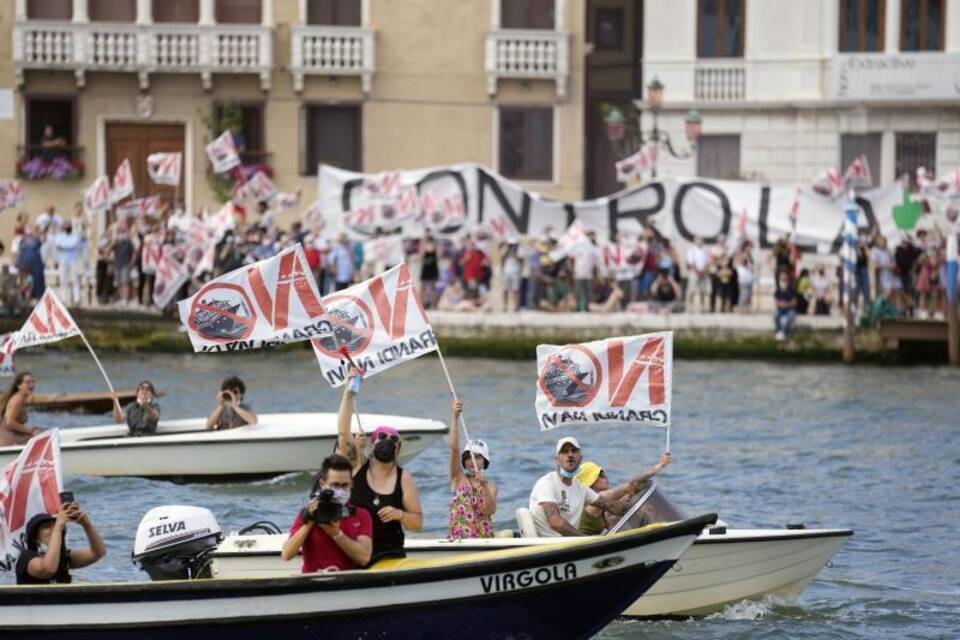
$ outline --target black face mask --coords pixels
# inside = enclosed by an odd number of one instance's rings
[[[374,444],[373,453],[375,459],[383,463],[389,463],[395,461],[397,450],[396,446],[389,438],[382,438]]]

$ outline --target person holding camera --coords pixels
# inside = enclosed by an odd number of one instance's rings
[[[127,422],[130,436],[144,436],[156,434],[160,412],[160,408],[155,398],[155,389],[152,383],[146,379],[138,383],[135,401],[130,403],[122,409],[115,398],[113,410],[113,416],[116,423]]]
[[[223,380],[220,391],[217,395],[218,404],[211,412],[206,422],[206,429],[211,430],[222,430],[231,429],[250,424],[254,424],[259,420],[248,404],[242,403],[246,388],[244,382],[238,377],[232,376]]]
[[[353,482],[351,463],[345,456],[335,454],[324,459],[306,508],[297,514],[288,539],[283,545],[281,556],[285,562],[293,558],[302,551],[302,573],[323,571],[348,570],[364,567],[370,562],[372,550],[372,518],[368,511],[351,503],[350,496]]]
[[[56,584],[67,584],[73,580],[69,570],[93,565],[106,555],[106,548],[98,532],[87,515],[73,498],[72,493],[66,492],[61,495],[61,510],[54,516],[44,513],[36,515],[29,521],[25,529],[26,548],[21,552],[16,565],[17,585]],[[90,547],[79,549],[68,549],[66,545],[66,528],[69,523],[79,524],[83,529]]]

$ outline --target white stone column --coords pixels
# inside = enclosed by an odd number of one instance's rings
[[[900,41],[901,7],[901,2],[894,0],[887,0],[886,4],[884,46],[883,51],[886,53],[894,53],[899,52]]]
[[[214,0],[200,0],[198,24],[205,25],[211,25],[216,23]]]
[[[85,23],[89,22],[88,5],[88,0],[73,0],[72,7],[72,22],[77,23]]]
[[[500,28],[501,20],[501,0],[490,0],[491,6],[491,29],[496,30]]]
[[[261,25],[265,27],[273,27],[273,0],[261,0]]]
[[[15,5],[14,17],[15,21],[20,22],[27,20],[26,0],[16,0]]]
[[[137,0],[136,9],[136,24],[150,24],[153,22],[152,9],[152,0]]]
[[[361,27],[368,27],[371,22],[371,15],[370,0],[361,0]],[[306,24],[307,20],[306,12],[304,12],[303,23]]]
[[[881,135],[881,161],[880,174],[874,178],[876,183],[882,185],[888,184],[895,180],[898,176],[895,175],[896,167],[896,148],[895,133],[890,130],[884,130]],[[900,3],[896,3],[898,7]]]
[[[947,0],[945,11],[945,51],[949,53],[960,53],[960,0]]]
[[[563,31],[565,28],[565,16],[566,4],[565,0],[555,0],[555,31]]]

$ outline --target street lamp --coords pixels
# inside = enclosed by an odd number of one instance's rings
[[[608,140],[618,148],[624,147],[623,140],[629,128],[634,148],[642,147],[647,141],[652,142],[659,151],[661,141],[672,157],[679,159],[689,159],[696,150],[698,141],[702,134],[702,117],[696,110],[690,110],[685,117],[685,136],[690,147],[685,151],[680,151],[674,148],[668,132],[659,130],[659,113],[662,107],[665,87],[655,76],[647,86],[647,104],[653,115],[653,126],[647,137],[639,126],[639,114],[637,114],[637,127],[630,126],[621,110],[615,106],[610,106],[604,118]],[[653,178],[657,177],[657,154],[653,153],[651,172]]]

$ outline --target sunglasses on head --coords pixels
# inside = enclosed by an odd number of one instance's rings
[[[380,433],[375,441],[379,441],[384,439],[388,439],[395,443],[399,443],[401,438],[397,435],[393,434]]]

